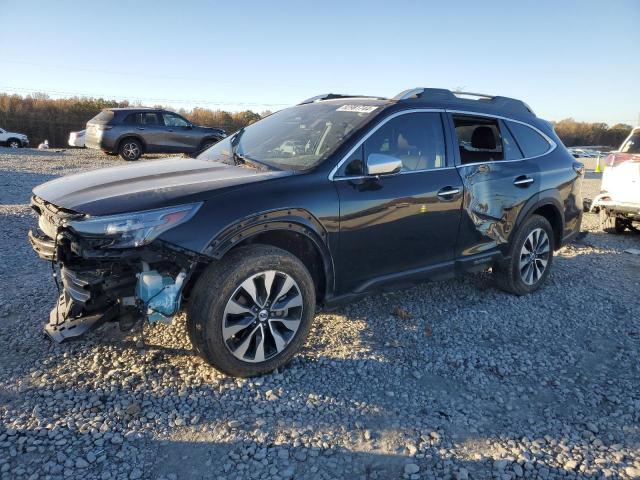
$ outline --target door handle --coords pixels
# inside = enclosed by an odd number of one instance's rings
[[[136,129],[141,131],[145,130],[145,128],[139,127]]]
[[[168,132],[174,132],[174,130],[173,129],[169,129]]]
[[[516,178],[513,183],[515,185],[521,187],[526,187],[534,182],[534,179],[530,177],[524,175],[522,176],[516,177]]]
[[[437,196],[444,199],[449,200],[451,199],[451,197],[460,193],[460,189],[448,186],[441,189],[437,192]]]

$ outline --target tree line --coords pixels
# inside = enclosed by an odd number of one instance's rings
[[[35,94],[24,97],[18,95],[0,94],[0,128],[26,134],[34,146],[47,139],[51,147],[66,147],[70,132],[84,129],[87,121],[105,108],[138,106],[125,101],[121,102],[99,98],[79,98],[51,99],[45,94]],[[569,117],[553,124],[558,135],[566,146],[591,145],[618,147],[631,130],[631,125],[617,124],[610,127],[605,123],[596,123],[578,122]],[[271,112],[256,113],[252,111],[232,112],[196,107],[190,110],[181,109],[178,112],[195,124],[223,128],[229,133],[258,120]]]
[[[0,94],[0,128],[10,131],[26,134],[29,138],[31,146],[36,146],[47,138],[51,147],[66,147],[70,132],[84,129],[87,122],[105,108],[140,106],[131,104],[127,101],[116,101],[99,98],[77,98],[51,99],[45,94],[36,94],[25,96]],[[190,110],[181,109],[176,111],[195,124],[222,128],[229,133],[256,121],[269,112],[256,113],[252,111],[230,112],[196,107]],[[159,104],[154,107],[163,108]]]
[[[571,118],[567,118],[558,122],[552,122],[554,126],[556,133],[567,147],[576,146],[606,146],[614,148],[618,148],[622,142],[630,133],[632,126],[625,124],[618,123],[610,127],[605,123],[598,123],[578,122]]]

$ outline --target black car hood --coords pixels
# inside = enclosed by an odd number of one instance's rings
[[[95,215],[103,215],[145,210],[207,199],[219,193],[221,189],[287,175],[292,173],[283,171],[267,171],[241,166],[234,166],[208,161],[184,158],[172,158],[168,159],[142,162],[137,164],[101,169],[63,177],[38,186],[32,191],[35,195],[57,206],[80,213]]]

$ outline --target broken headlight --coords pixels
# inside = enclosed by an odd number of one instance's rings
[[[191,219],[203,203],[194,203],[185,205],[145,211],[98,217],[91,217],[80,220],[71,220],[66,224],[76,232],[90,236],[114,238],[107,248],[116,248],[139,247],[150,243],[162,233]]]

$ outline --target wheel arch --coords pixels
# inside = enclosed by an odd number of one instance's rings
[[[214,134],[210,134],[202,138],[199,144],[200,148],[201,147],[206,143],[210,141],[212,141],[215,143],[217,143],[225,137],[218,136]]]
[[[119,152],[123,142],[128,139],[134,139],[141,143],[142,149],[142,153],[146,152],[147,150],[147,145],[145,141],[144,141],[142,137],[136,134],[132,134],[128,133],[129,134],[123,134],[118,140],[116,144],[116,152]]]
[[[539,215],[547,219],[552,227],[554,235],[554,246],[557,251],[562,245],[563,233],[565,224],[562,202],[559,193],[552,190],[541,192],[530,199],[521,210],[516,222],[516,229],[520,227],[528,218],[535,214]]]
[[[289,252],[301,260],[313,277],[316,288],[316,293],[318,304],[333,294],[335,277],[333,259],[327,243],[328,236],[325,228],[311,213],[304,209],[293,208],[263,212],[244,219],[227,227],[216,236],[205,250],[206,254],[216,259],[222,258],[229,252],[240,246],[255,244],[262,244],[275,246]]]

